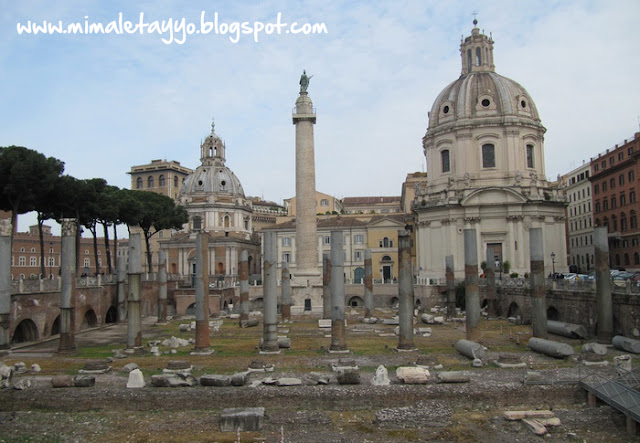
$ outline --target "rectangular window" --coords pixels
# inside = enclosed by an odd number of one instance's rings
[[[450,172],[450,154],[449,150],[443,150],[441,153],[442,167],[442,171],[443,173]]]
[[[291,238],[289,237],[283,237],[282,240],[282,246],[291,246]]]
[[[631,189],[629,192],[629,195],[630,203],[635,203],[636,199],[635,194],[635,190]]]
[[[615,196],[611,196],[611,209],[615,209],[617,205],[616,204],[616,198]]]
[[[364,242],[364,236],[361,234],[355,234],[354,237],[354,243],[357,244],[363,244]]]
[[[496,166],[495,155],[495,148],[493,144],[483,144],[482,147],[482,156],[483,168],[492,168]]]
[[[612,165],[614,164],[614,158],[613,156],[609,158],[609,164]]]
[[[606,167],[606,160],[603,160],[601,164],[602,169],[605,169]]]
[[[594,186],[594,195],[600,194],[599,193],[599,186],[600,185],[596,184]]]
[[[632,170],[628,172],[628,180],[630,184],[632,184],[634,180],[634,171]]]
[[[30,266],[35,267],[33,266],[37,266],[37,258],[35,257],[30,257]]]
[[[361,261],[363,260],[362,255],[362,251],[358,250],[357,249],[354,253],[354,261]]]
[[[527,145],[526,147],[527,167],[530,168],[534,168],[534,146],[532,145]]]
[[[622,161],[624,157],[624,153],[623,152],[619,152],[618,155],[618,160],[621,161]]]
[[[619,185],[624,185],[624,174],[621,174],[619,177]]]
[[[602,191],[605,192],[607,191],[607,183],[608,182],[604,181],[602,183]]]
[[[620,196],[620,206],[622,206],[626,205],[626,197],[624,193],[621,193]]]
[[[84,261],[84,267],[90,267],[90,260],[89,258],[85,258]]]
[[[19,259],[19,266],[26,266],[26,257],[22,256],[20,256]]]
[[[282,260],[286,263],[290,263],[291,261],[291,254],[289,253],[284,253],[282,257],[283,257]]]
[[[324,245],[330,245],[330,243],[331,245],[330,236],[325,236],[324,235],[323,240]]]

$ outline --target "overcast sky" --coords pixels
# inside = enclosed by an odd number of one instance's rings
[[[227,164],[241,180],[246,194],[281,203],[295,194],[294,153],[295,129],[290,118],[303,68],[313,77],[308,90],[316,108],[315,145],[317,190],[336,196],[400,195],[405,174],[426,168],[421,143],[427,127],[427,113],[439,92],[460,75],[459,39],[470,34],[475,10],[479,28],[493,35],[496,72],[523,84],[535,102],[545,127],[546,175],[551,180],[639,132],[640,100],[638,42],[638,0],[592,1],[390,1],[135,1],[0,1],[0,146],[23,145],[66,162],[65,173],[81,178],[103,177],[112,185],[130,188],[129,168],[156,159],[176,160],[191,169],[199,165],[199,146],[215,117],[216,131],[226,142]],[[184,42],[162,43],[170,34],[18,34],[16,26],[44,20],[55,23],[102,23],[105,27],[122,13],[123,20],[153,22],[171,19],[200,26],[203,11],[208,22],[218,13],[218,32],[187,34]],[[273,24],[281,13],[281,34],[238,35],[221,35],[225,25],[241,22]],[[287,32],[293,22],[325,25],[326,33],[305,35]],[[19,230],[33,222],[24,217]]]

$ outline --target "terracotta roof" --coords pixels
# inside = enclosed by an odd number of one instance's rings
[[[398,196],[373,196],[371,197],[346,197],[342,199],[343,205],[368,205],[384,203],[389,204],[396,203],[400,203],[402,197]]]

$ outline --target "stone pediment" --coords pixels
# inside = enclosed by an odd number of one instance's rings
[[[489,187],[487,188],[481,188],[473,191],[461,201],[462,206],[477,206],[498,205],[523,204],[527,202],[527,199],[519,192],[511,188],[497,187]]]
[[[376,217],[371,219],[367,226],[370,227],[398,227],[403,228],[406,226],[406,222],[404,220],[400,220],[399,217],[390,216],[386,217],[382,216],[380,217]]]

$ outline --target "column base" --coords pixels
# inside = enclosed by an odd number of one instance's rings
[[[395,352],[402,353],[414,352],[418,352],[419,351],[418,348],[402,348],[396,347],[398,348],[393,348],[394,353]]]
[[[211,349],[195,349],[189,353],[191,354],[189,355],[196,356],[206,356],[211,355],[215,353],[215,351]]]
[[[330,354],[350,354],[351,352],[350,350],[346,349],[329,349],[328,352]]]
[[[281,350],[274,351],[260,350],[259,353],[259,355],[278,355],[282,353]]]
[[[135,346],[133,347],[129,347],[125,348],[124,353],[132,355],[141,355],[146,353],[146,352],[143,346]]]

